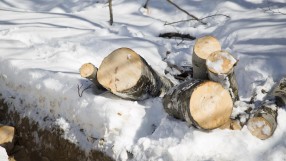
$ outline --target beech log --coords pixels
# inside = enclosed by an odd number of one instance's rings
[[[239,99],[238,92],[238,87],[234,72],[234,67],[237,61],[236,60],[231,54],[225,51],[216,51],[209,55],[206,61],[207,68],[208,74],[209,79],[220,83],[227,89],[229,90],[234,102],[238,100]]]
[[[248,120],[247,125],[248,130],[250,131],[252,135],[256,136],[258,138],[263,140],[268,138],[272,136],[277,126],[277,115],[278,115],[277,111],[277,107],[274,103],[272,104],[265,104],[263,105],[255,111],[253,112],[253,116]]]
[[[193,70],[193,78],[198,79],[207,79],[208,77],[207,73],[206,60],[211,53],[221,50],[221,46],[219,42],[215,37],[211,36],[205,36],[196,40],[193,50],[192,58]]]
[[[198,128],[207,130],[216,128],[221,126],[225,124],[229,119],[232,112],[233,102],[231,97],[229,91],[225,89],[222,85],[216,82],[203,80],[199,80],[191,79],[193,80],[188,80],[174,87],[164,96],[163,101],[164,108],[167,113],[176,118],[186,121],[189,125],[193,125]]]
[[[241,130],[242,128],[241,122],[239,120],[233,119],[229,119],[225,124],[218,128],[222,129],[237,130]]]
[[[110,91],[114,94],[122,98],[134,100],[141,100],[145,99],[149,97],[163,96],[173,85],[166,77],[160,75],[156,72],[153,69],[143,58],[134,51],[128,48],[119,48],[114,51],[106,57],[105,57],[100,66],[97,73],[97,80],[102,86]]]

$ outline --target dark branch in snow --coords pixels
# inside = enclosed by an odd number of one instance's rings
[[[150,0],[146,0],[146,2],[143,7],[146,9],[147,9],[148,5],[148,4]]]
[[[277,14],[286,15],[286,13],[284,12],[282,12],[278,9],[280,8],[273,8],[273,6],[271,6],[268,0],[266,1],[267,7],[268,8],[262,8],[263,11],[269,13]]]
[[[77,85],[78,93],[79,97],[83,97],[82,96],[85,90],[87,90],[87,89],[91,88],[92,84],[91,84],[85,88],[81,91],[80,91],[83,86],[83,84],[80,85],[82,86]]]
[[[185,10],[183,9],[179,6],[170,0],[167,0],[167,1],[178,9],[185,13],[191,17],[194,19],[192,20],[195,20],[199,22],[204,25],[208,24],[204,22],[200,19],[192,14],[191,14]]]
[[[159,33],[159,37],[166,38],[170,38],[168,39],[175,38],[181,38],[183,40],[194,40],[197,38],[193,36],[192,36],[189,34],[184,34],[173,32],[169,32],[160,34]]]
[[[163,25],[170,25],[183,22],[192,21],[197,20],[193,18],[190,19],[177,21],[168,23],[167,22]],[[223,14],[213,14],[215,15],[210,15],[202,18],[199,20],[202,20],[213,17],[220,16],[224,16],[228,18],[230,18],[230,16]]]
[[[113,18],[112,5],[112,0],[109,0],[109,6],[110,20],[110,25],[114,24],[113,23]]]

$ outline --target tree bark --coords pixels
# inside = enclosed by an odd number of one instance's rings
[[[268,138],[272,136],[277,126],[277,115],[278,115],[277,111],[277,107],[274,103],[272,104],[265,104],[263,105],[255,111],[253,112],[253,116],[248,120],[247,125],[248,130],[250,131],[252,135],[256,136],[258,138],[263,140]]]
[[[153,69],[142,57],[132,50],[128,48],[119,48],[104,58],[98,70],[97,75],[97,79],[100,84],[114,94],[121,97],[126,99],[137,100],[142,100],[151,97],[155,97],[160,95],[164,95],[173,85],[172,82],[163,76],[161,76],[156,72]]]
[[[236,60],[231,54],[225,51],[216,51],[209,55],[206,61],[207,68],[208,72],[208,75],[209,79],[220,83],[227,89],[229,90],[234,102],[238,100],[239,100],[238,91],[238,87],[234,71],[234,65],[235,67],[237,61]]]
[[[276,104],[281,107],[286,105],[286,77],[284,78],[282,78],[278,84],[271,93],[271,95],[275,97],[276,101]]]
[[[193,125],[198,128],[207,130],[216,128],[221,126],[226,123],[229,119],[232,112],[233,102],[228,90],[224,89],[221,84],[211,81],[198,80],[192,79],[193,80],[188,80],[174,87],[164,96],[163,101],[164,108],[167,113],[176,118],[186,121],[189,125]]]
[[[207,69],[206,64],[206,60],[211,53],[221,50],[221,46],[219,42],[215,37],[211,36],[205,36],[196,40],[193,50],[192,58],[193,70],[193,78],[198,79],[208,79]]]

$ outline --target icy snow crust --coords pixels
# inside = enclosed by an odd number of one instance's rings
[[[140,0],[114,0],[114,26],[108,26],[109,15],[106,1],[68,0],[59,1],[55,0],[44,1],[30,0],[23,2],[18,0],[0,1],[0,85],[1,97],[24,116],[28,116],[38,122],[42,127],[59,125],[65,132],[65,137],[87,151],[93,148],[104,151],[117,160],[156,161],[224,160],[286,160],[286,114],[285,109],[279,109],[277,129],[272,137],[264,141],[254,138],[245,127],[240,131],[216,130],[205,132],[189,127],[183,122],[170,117],[163,110],[161,98],[155,98],[137,102],[120,99],[107,92],[101,92],[95,89],[89,89],[84,92],[82,97],[78,96],[77,85],[87,87],[92,83],[81,78],[78,71],[83,63],[91,62],[98,67],[105,56],[120,47],[130,47],[139,54],[158,72],[162,74],[167,65],[162,59],[178,65],[191,65],[191,53],[194,41],[171,40],[158,38],[159,33],[174,31],[190,34],[199,37],[210,34],[216,36],[225,50],[233,54],[239,61],[235,71],[239,87],[240,96],[247,101],[254,91],[258,91],[257,101],[262,100],[263,96],[261,89],[269,90],[271,86],[285,75],[286,65],[286,19],[285,15],[266,12],[262,10],[270,5],[282,12],[286,12],[284,0],[266,2],[261,0],[251,1],[228,1],[214,0],[210,1],[196,0],[178,0],[174,2],[200,18],[217,13],[229,15],[231,19],[221,16],[205,19],[209,24],[204,26],[192,21],[171,25],[163,25],[167,22],[172,22],[190,18],[163,0],[150,1],[148,10],[141,7],[146,1]],[[166,56],[167,51],[172,52]]]

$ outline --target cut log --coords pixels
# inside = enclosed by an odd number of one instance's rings
[[[276,101],[276,104],[281,107],[286,105],[286,78],[282,78],[279,82],[278,84],[271,93],[271,95],[275,97]]]
[[[220,83],[227,89],[229,90],[232,97],[235,102],[239,99],[238,92],[238,87],[234,72],[234,67],[237,61],[236,60],[231,54],[225,51],[219,51],[213,52],[213,53],[209,55],[206,61],[207,68],[208,70],[208,75],[209,79]]]
[[[211,36],[204,36],[206,37],[202,37],[196,40],[193,50],[192,58],[193,70],[193,78],[198,79],[207,79],[208,77],[207,73],[206,60],[211,53],[221,50],[221,46],[219,42],[215,37]]]
[[[151,67],[142,57],[132,50],[128,48],[119,48],[104,58],[101,64],[97,73],[97,80],[102,86],[110,91],[114,94],[121,97],[126,99],[137,100],[141,100],[145,99],[149,97],[155,97],[160,95],[164,95],[173,85],[168,79],[163,76],[161,76],[152,69]]]
[[[253,116],[248,120],[247,125],[248,130],[250,131],[252,135],[256,136],[258,138],[263,140],[268,138],[272,136],[277,126],[277,114],[278,116],[277,110],[277,106],[274,104],[265,104],[261,106],[263,107],[258,108],[258,110],[254,111]]]
[[[176,118],[187,121],[188,124],[193,125],[198,128],[207,130],[216,128],[221,126],[225,124],[229,119],[232,112],[233,102],[228,90],[227,90],[220,84],[216,82],[210,81],[196,80],[188,80],[174,87],[164,96],[163,101],[164,108],[167,113]]]
[[[4,147],[8,153],[13,149],[15,140],[15,128],[11,126],[1,125],[0,126],[0,146]]]
[[[81,77],[85,78],[89,80],[95,84],[99,89],[104,89],[97,80],[97,74],[98,68],[96,67],[91,63],[86,63],[82,65],[80,69],[80,73]]]

